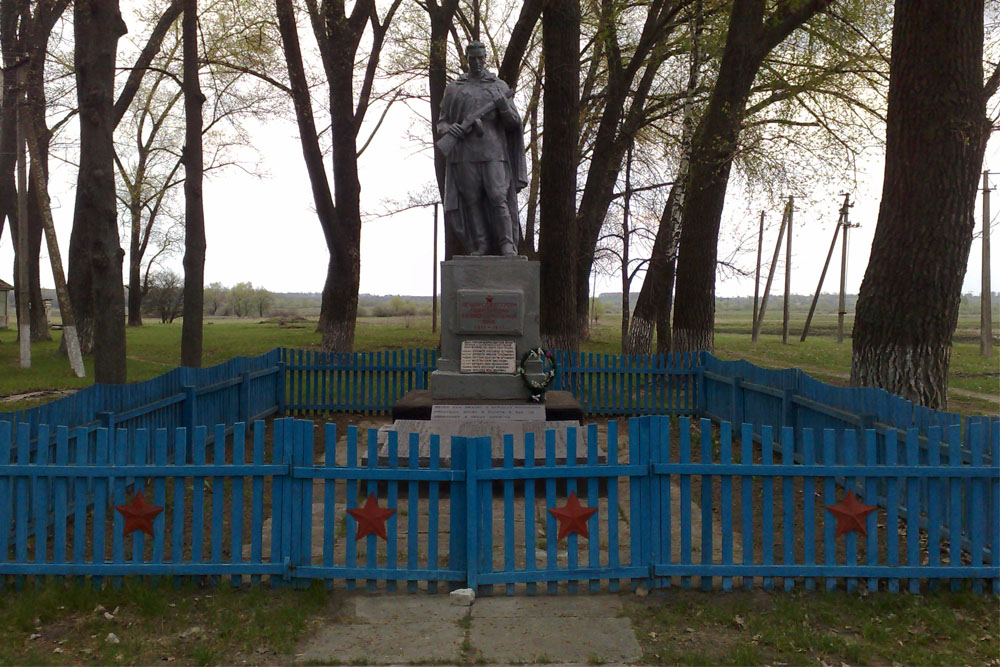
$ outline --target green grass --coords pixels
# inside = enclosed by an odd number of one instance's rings
[[[663,664],[833,664],[909,664],[932,665],[993,664],[1000,658],[1000,610],[996,596],[961,593],[932,593],[919,596],[882,593],[864,596],[846,593],[737,591],[729,594],[671,590],[648,598],[629,600],[625,612],[631,618],[644,654],[644,662]]]
[[[127,580],[120,591],[109,587],[97,590],[87,586],[50,581],[37,588],[29,586],[20,591],[7,591],[0,599],[0,664],[176,664],[271,663],[275,657],[288,655],[320,614],[337,617],[340,602],[319,583],[305,590],[273,589],[262,587],[236,589],[224,584],[211,589],[184,588]],[[109,632],[115,634],[120,643],[108,641]]]
[[[749,312],[721,311],[718,318],[715,354],[724,359],[745,359],[769,368],[800,367],[818,380],[846,386],[850,368],[850,339],[838,345],[832,335],[835,316],[828,313],[816,316],[814,333],[804,344],[797,340],[806,313],[793,311],[793,333],[787,346],[780,343],[780,309],[772,310],[758,344],[750,343]],[[313,322],[294,322],[283,325],[228,318],[207,318],[204,333],[204,366],[215,365],[235,356],[254,356],[278,346],[303,349],[319,349],[320,339]],[[32,345],[32,368],[20,369],[15,330],[0,330],[0,396],[84,387],[92,383],[92,358],[86,358],[88,377],[80,380],[71,375],[65,356],[58,351],[58,332],[53,332],[54,340]],[[144,327],[128,329],[128,381],[138,381],[157,376],[179,364],[181,323],[163,324],[148,322]],[[381,350],[437,347],[438,334],[431,331],[429,316],[401,316],[381,318],[360,318],[356,329],[355,350]],[[964,314],[959,322],[959,334],[953,349],[950,388],[1000,397],[1000,347],[992,359],[983,358],[967,333],[975,328],[970,314]],[[606,315],[592,326],[589,339],[582,344],[583,351],[612,354],[620,353],[620,323],[617,317]],[[997,410],[997,402],[951,394],[951,409],[971,413],[991,413]],[[52,396],[0,403],[0,411],[12,410],[50,400]]]

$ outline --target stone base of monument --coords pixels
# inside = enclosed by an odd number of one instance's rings
[[[530,351],[540,346],[539,323],[539,264],[521,256],[456,256],[441,264],[441,349],[436,368],[430,379],[431,394],[436,399],[492,399],[525,400],[530,399],[530,391],[516,372],[520,360]],[[542,361],[533,359],[524,365],[529,377],[542,379]]]
[[[550,391],[546,393],[544,403],[531,403],[521,400],[473,399],[468,398],[438,399],[433,398],[429,390],[410,390],[392,406],[392,416],[393,420],[428,420],[432,418],[435,405],[444,406],[473,405],[485,410],[482,406],[500,406],[508,413],[519,406],[523,406],[527,409],[544,409],[544,416],[540,418],[546,421],[582,421],[583,413],[581,403],[568,391]]]

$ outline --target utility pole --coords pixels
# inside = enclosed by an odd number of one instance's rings
[[[432,312],[432,333],[437,332],[437,309],[438,311],[437,288],[438,256],[438,216],[439,202],[433,202],[434,211],[433,230],[433,257]]]
[[[786,224],[789,213],[788,205],[786,205],[779,229],[779,233],[768,276],[762,298],[757,320],[753,329],[752,338],[752,342],[757,342],[764,317],[776,266],[779,256]]]
[[[813,316],[820,297],[823,284],[834,252],[840,229],[844,225],[849,205],[849,194],[844,194],[845,200],[839,212],[838,220],[836,225],[831,243],[821,274],[817,288],[811,303],[809,312],[801,335],[800,342],[805,342],[808,334]]]
[[[23,58],[15,66],[16,90],[17,196],[18,233],[17,237],[18,291],[17,302],[20,358],[20,368],[31,368],[28,258],[29,254],[28,231],[27,170],[25,148],[26,137],[25,132],[26,116],[25,91],[27,59]]]
[[[846,297],[845,293],[847,260],[848,248],[848,235],[850,228],[860,226],[856,224],[852,225],[849,221],[849,213],[848,209],[854,205],[849,203],[849,195],[845,195],[845,205],[842,210],[843,228],[842,251],[840,281],[839,290],[838,313],[837,344],[842,343],[844,338],[844,320],[846,313]]]
[[[980,354],[990,359],[992,350],[991,280],[990,271],[990,203],[989,172],[983,170],[982,243],[981,308],[981,331]]]
[[[792,233],[793,211],[794,204],[793,196],[788,197],[788,214],[785,276],[783,313],[782,336],[782,344],[788,344],[788,337],[790,314],[790,297],[791,275],[792,251]]]
[[[765,213],[763,209],[760,214],[760,218],[758,242],[757,257],[755,277],[755,286],[753,307],[752,330],[756,328],[758,316],[759,298],[759,290],[761,266],[763,237]]]

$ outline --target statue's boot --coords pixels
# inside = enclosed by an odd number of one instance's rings
[[[512,222],[506,202],[494,207],[492,218],[495,234],[498,242],[499,250],[499,254],[505,256],[517,256],[517,248],[513,241]]]

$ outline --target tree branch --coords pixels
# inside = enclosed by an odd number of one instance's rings
[[[173,0],[157,23],[135,64],[132,68],[124,86],[114,106],[114,121],[115,127],[120,122],[138,91],[142,79],[161,47],[164,36],[182,11],[182,0]]]

